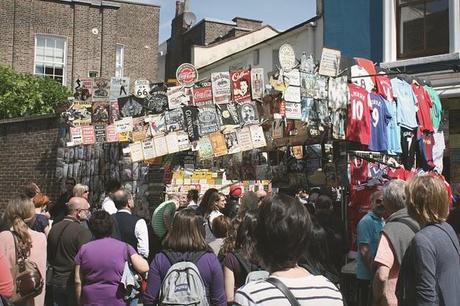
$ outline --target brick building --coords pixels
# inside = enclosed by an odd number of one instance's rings
[[[167,48],[165,64],[165,80],[174,79],[176,70],[179,65],[186,62],[193,63],[192,46],[211,46],[243,36],[257,31],[270,26],[264,26],[262,21],[239,17],[232,18],[232,21],[226,21],[209,18],[205,18],[193,25],[187,17],[188,14],[186,0],[176,1],[176,12],[175,17],[172,21],[171,36],[167,41]],[[276,31],[270,27],[271,31],[270,35],[276,34]]]
[[[137,3],[136,0],[115,0],[111,1],[93,0],[0,0],[0,20],[2,21],[0,47],[0,64],[7,65],[20,72],[50,76],[70,87],[78,77],[99,76],[103,77],[124,76],[132,79],[145,78],[156,81],[160,6]]]

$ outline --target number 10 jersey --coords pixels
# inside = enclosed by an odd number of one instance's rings
[[[369,145],[370,139],[370,116],[369,97],[369,93],[363,88],[354,84],[348,84],[348,93],[349,95],[348,102],[346,140],[358,142],[364,145]]]

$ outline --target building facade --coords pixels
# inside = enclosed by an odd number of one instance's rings
[[[71,86],[76,78],[124,76],[132,79],[145,78],[153,81],[157,80],[157,62],[160,6],[142,4],[135,1],[67,0],[1,0],[0,5],[0,18],[2,22],[0,46],[0,64],[8,66],[19,72],[48,76],[67,86]]]
[[[211,56],[215,56],[215,49],[210,54],[208,48],[232,42],[238,51],[275,35],[279,32],[269,26],[264,25],[262,21],[240,17],[236,17],[231,21],[227,21],[210,18],[205,18],[195,23],[191,16],[195,16],[187,9],[187,1],[176,1],[176,15],[172,21],[171,36],[167,41],[167,50],[165,55],[165,80],[174,80],[177,68],[183,63],[197,64],[202,67],[204,61]],[[235,52],[235,48],[230,49],[225,47],[218,50],[219,58],[223,58],[229,54]]]

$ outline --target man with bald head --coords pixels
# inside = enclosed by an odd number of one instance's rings
[[[82,245],[91,240],[92,235],[88,229],[81,225],[81,221],[89,219],[90,213],[90,206],[88,202],[85,198],[77,197],[73,197],[68,200],[67,207],[68,215],[60,222],[52,227],[48,236],[48,260],[53,272],[51,281],[53,294],[54,305],[61,306],[72,306],[76,304],[74,277],[74,270],[75,268],[74,259],[79,250]]]

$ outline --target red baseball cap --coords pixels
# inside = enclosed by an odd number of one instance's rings
[[[229,194],[236,197],[240,197],[242,194],[242,188],[239,184],[235,184],[231,186],[230,185],[230,189]]]

